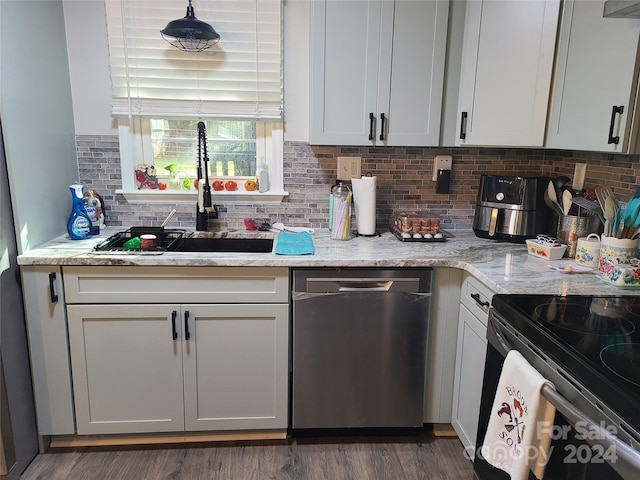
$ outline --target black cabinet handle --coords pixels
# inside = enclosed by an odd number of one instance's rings
[[[176,327],[177,313],[178,312],[174,310],[173,312],[172,310],[172,339],[173,341],[177,340],[178,335]]]
[[[614,130],[615,120],[616,114],[622,114],[624,110],[624,106],[613,106],[612,111],[610,125],[608,140],[608,144],[619,144],[619,136],[613,136]]]
[[[473,300],[482,307],[489,307],[490,305],[490,303],[486,301],[481,301],[480,299],[480,295],[477,293],[475,293],[470,295]]]
[[[379,139],[382,141],[384,140],[385,126],[385,120],[386,118],[384,113],[381,113],[381,131]]]
[[[373,140],[374,138],[374,120],[375,118],[373,113],[370,113],[369,115],[370,125],[369,140]]]
[[[464,111],[461,113],[460,132],[460,139],[466,139],[466,126],[468,113]]]
[[[185,340],[190,340],[191,334],[190,336],[189,327],[189,311],[185,311],[184,314],[185,334]]]
[[[59,298],[55,291],[56,272],[52,272],[50,273],[49,274],[49,283],[50,299],[51,303],[57,303]]]

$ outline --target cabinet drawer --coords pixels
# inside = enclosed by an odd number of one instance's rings
[[[482,322],[485,328],[487,324],[488,314],[492,297],[495,294],[490,289],[473,277],[467,277],[463,283],[461,293],[461,303],[467,307],[472,314]]]
[[[63,267],[65,295],[68,304],[81,303],[187,303],[288,303],[289,295],[289,274],[287,268],[230,267],[79,267]]]

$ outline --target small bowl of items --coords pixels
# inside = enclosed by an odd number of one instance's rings
[[[545,235],[538,235],[536,239],[527,239],[526,241],[528,254],[547,260],[560,260],[563,256],[567,248],[567,245],[562,244],[555,238]]]

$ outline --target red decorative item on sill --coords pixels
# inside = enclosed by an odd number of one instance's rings
[[[158,189],[158,182],[156,174],[156,170],[154,166],[147,165],[143,164],[138,164],[135,171],[135,177],[136,185],[137,189]]]

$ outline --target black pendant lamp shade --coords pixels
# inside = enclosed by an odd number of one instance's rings
[[[186,17],[171,21],[167,25],[161,32],[164,39],[176,48],[185,51],[197,52],[202,51],[218,43],[220,36],[211,25],[196,18],[194,12],[191,0],[189,0],[189,4],[187,8]]]

